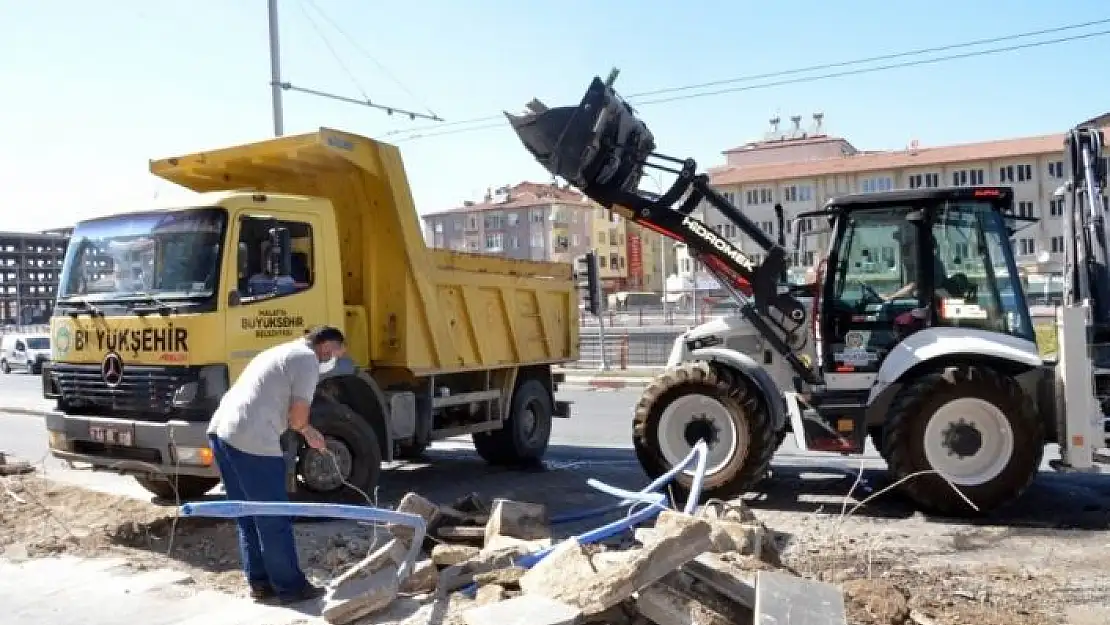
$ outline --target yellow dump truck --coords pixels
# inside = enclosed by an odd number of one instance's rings
[[[44,395],[57,400],[58,412],[47,418],[50,449],[59,458],[131,475],[158,497],[196,498],[216,485],[219,477],[204,435],[208,420],[223,393],[252,357],[267,347],[299,337],[310,326],[324,323],[343,328],[348,338],[347,356],[321,366],[321,384],[312,407],[312,422],[326,437],[338,463],[306,447],[297,434],[285,434],[290,489],[305,499],[349,500],[344,480],[368,492],[377,483],[381,462],[419,456],[433,440],[470,434],[481,457],[500,466],[534,462],[547,450],[553,417],[568,417],[570,405],[554,400],[559,381],[551,366],[578,359],[578,311],[571,264],[523,261],[426,248],[399,151],[392,145],[326,128],[313,133],[155,161],[149,166],[153,174],[203,194],[188,206],[161,207],[91,219],[76,225],[67,251],[52,324],[52,360],[43,372]]]

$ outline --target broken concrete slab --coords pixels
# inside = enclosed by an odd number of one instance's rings
[[[526,569],[519,567],[508,567],[474,575],[474,580],[479,586],[490,585],[497,585],[503,587],[519,587],[520,580],[526,572]]]
[[[653,533],[643,535],[649,540],[654,536],[673,531],[674,527],[695,522],[700,520],[709,522],[711,527],[711,540],[714,552],[721,553],[735,552],[746,555],[761,553],[764,530],[761,524],[736,521],[725,518],[712,518],[704,519],[673,510],[664,510],[658,516]]]
[[[374,551],[361,561],[347,570],[332,582],[332,586],[339,586],[356,577],[372,574],[387,565],[391,565],[398,568],[404,563],[409,548],[398,539],[392,539]]]
[[[438,566],[445,567],[456,565],[477,557],[481,551],[481,548],[475,546],[461,545],[456,545],[442,543],[435,545],[431,553],[431,558]]]
[[[700,555],[683,565],[682,570],[694,578],[704,583],[731,600],[745,606],[750,609],[755,607],[756,595],[755,581],[757,571],[745,570],[726,560],[720,554],[707,554]]]
[[[836,586],[774,571],[760,571],[756,578],[755,625],[847,625],[843,590]]]
[[[654,583],[639,591],[635,605],[640,614],[657,625],[739,625],[740,622],[736,621],[711,609],[692,597],[687,596],[669,585],[660,583]]]
[[[539,595],[523,595],[518,597],[492,604],[472,607],[462,612],[466,625],[574,625],[581,616],[581,611],[570,605]]]
[[[553,544],[551,538],[547,538],[532,540],[527,540],[506,536],[496,535],[491,538],[487,538],[484,546],[481,550],[482,553],[490,553],[507,551],[511,551],[522,554],[538,551],[549,547]]]
[[[395,510],[402,513],[414,514],[423,518],[429,530],[434,527],[440,516],[439,507],[434,503],[415,493],[410,492],[405,495]],[[387,527],[393,536],[410,545],[414,535],[414,530],[409,526],[397,524],[388,524]]]
[[[551,537],[547,507],[541,504],[527,503],[504,499],[495,499],[485,530],[485,544],[489,544],[494,536],[504,536],[526,540],[533,540]]]
[[[658,579],[711,548],[709,523],[699,520],[676,527],[671,533],[663,535],[640,550],[624,553],[624,560],[614,562],[607,553],[606,558],[595,558],[593,552],[597,548],[587,548],[572,540],[562,543],[524,575],[520,581],[521,588],[527,594],[541,594],[575,606],[588,615],[597,614],[630,597],[638,590]]]
[[[478,588],[475,598],[475,605],[480,606],[498,602],[506,599],[506,591],[502,586],[495,584],[487,584]]]
[[[325,620],[333,625],[343,625],[376,612],[388,606],[398,595],[399,587],[397,576],[398,566],[388,565],[368,577],[348,580],[341,585],[330,587],[324,599],[324,606],[321,614]]]
[[[489,512],[469,512],[457,509],[451,506],[440,506],[441,517],[444,522],[455,525],[477,525],[484,526],[488,523],[489,517]]]
[[[442,526],[435,529],[435,535],[442,540],[480,545],[484,543],[485,537],[485,528],[476,526]]]
[[[400,587],[400,592],[411,594],[429,593],[435,590],[439,576],[439,571],[436,565],[431,559],[427,559],[416,564],[410,574],[402,583]]]

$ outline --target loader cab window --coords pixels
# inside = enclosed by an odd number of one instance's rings
[[[238,243],[237,290],[242,301],[253,301],[293,294],[309,289],[314,283],[314,251],[311,225],[303,222],[276,219],[262,216],[244,216],[240,222],[240,234]]]
[[[934,275],[934,313],[935,325],[947,327],[966,327],[1007,334],[1032,340],[1034,335],[1020,276],[1013,254],[1004,217],[989,202],[951,202],[937,208],[933,218],[932,234],[938,259],[945,269],[943,274]]]

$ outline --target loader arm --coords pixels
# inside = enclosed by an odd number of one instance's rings
[[[740,305],[740,312],[806,383],[820,384],[818,370],[798,357],[797,350],[806,343],[805,308],[793,295],[778,288],[787,266],[786,247],[776,242],[709,184],[709,176],[697,173],[696,162],[655,153],[655,139],[646,125],[613,89],[616,71],[605,82],[596,76],[578,106],[549,108],[534,99],[529,105],[530,112],[520,116],[505,113],[524,145],[550,173],[564,179],[602,206],[643,227],[686,244],[694,256],[723,281]],[[759,263],[691,214],[703,201],[715,208],[766,253],[765,259]],[[646,167],[675,174],[677,180],[661,196],[638,189]],[[751,288],[752,298],[743,295],[741,287],[745,281]]]

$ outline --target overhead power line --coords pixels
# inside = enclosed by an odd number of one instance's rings
[[[1110,23],[1110,18],[1088,22],[922,49],[767,73],[750,75],[703,83],[664,88],[629,95],[625,98],[638,106],[645,106],[795,84],[825,80],[992,55],[1110,35],[1110,30],[1099,31],[968,52],[845,70],[815,75],[799,76],[795,75],[825,69],[831,69],[969,47],[1088,27],[1094,25]],[[499,114],[402,130],[389,131],[386,135],[408,134],[401,141],[472,132],[506,126],[503,115]],[[634,101],[645,96],[680,92],[764,79],[779,78],[773,81],[645,100]],[[456,127],[494,121],[498,122],[460,128]]]

